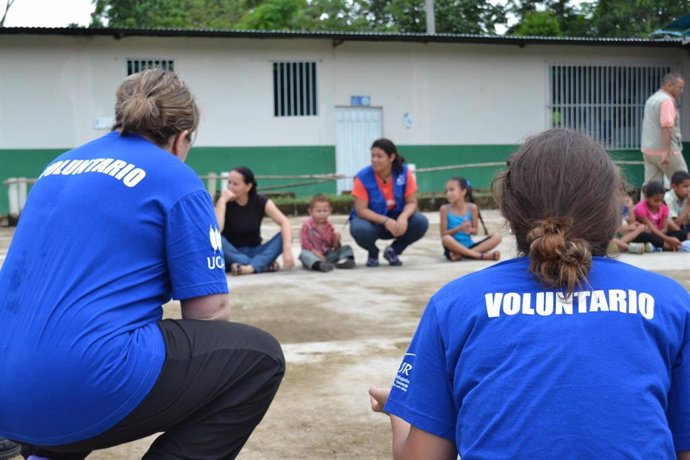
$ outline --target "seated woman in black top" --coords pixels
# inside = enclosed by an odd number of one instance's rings
[[[280,268],[276,260],[282,251],[284,267],[288,269],[294,267],[294,259],[291,246],[292,236],[290,224],[287,218],[270,199],[256,192],[257,184],[252,171],[246,167],[237,167],[230,172],[227,186],[216,203],[215,210],[220,230],[226,269],[235,275],[275,271]],[[263,245],[259,229],[264,215],[268,215],[273,221],[281,227],[281,231]]]

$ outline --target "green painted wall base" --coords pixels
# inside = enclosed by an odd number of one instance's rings
[[[494,176],[502,169],[508,156],[518,148],[514,145],[404,145],[398,147],[400,154],[404,156],[408,163],[413,163],[420,172],[416,174],[419,192],[442,192],[445,188],[446,181],[450,178],[459,176],[468,179],[474,189],[488,189]],[[423,169],[447,165],[464,165],[460,168],[429,172],[424,172]],[[464,166],[476,163],[487,163],[489,162],[500,162],[503,166],[487,167],[468,167]]]
[[[44,149],[38,150],[11,149],[7,150],[0,150],[0,216],[7,216],[9,211],[8,193],[8,189],[5,181],[9,178],[36,178],[50,161],[68,149]]]
[[[256,175],[286,175],[335,173],[335,146],[297,146],[293,147],[194,147],[186,162],[202,177],[211,172],[218,173],[243,165],[252,169]],[[509,155],[517,149],[517,145],[401,145],[398,151],[419,169],[449,165],[468,165],[473,163],[504,162]],[[4,181],[10,177],[36,178],[52,159],[67,149],[51,149],[29,150],[9,149],[0,151],[0,181],[4,182],[0,190],[0,215],[7,215],[9,211],[7,191]],[[454,169],[430,172],[419,171],[417,178],[420,192],[442,193],[448,178],[458,176],[468,178],[475,189],[482,190],[488,189],[494,176],[503,166],[491,167],[460,167]],[[297,196],[310,196],[317,193],[335,194],[337,188],[334,181],[318,183],[309,179],[295,179],[269,180],[259,179],[259,190],[275,192],[292,192]],[[622,167],[628,183],[637,188],[643,181],[643,165],[627,165]],[[617,151],[610,154],[615,160],[642,161],[639,151]],[[690,143],[685,143],[685,160],[690,164]]]
[[[266,175],[291,175],[330,174],[335,172],[335,146],[299,146],[297,147],[238,147],[234,148],[214,147],[195,147],[188,157],[187,162],[199,175],[204,176],[210,172],[219,173],[228,171],[235,167],[242,166],[248,166],[257,176]],[[336,194],[336,185],[334,181],[318,183],[312,179],[257,179],[258,190],[262,192],[280,192],[285,191],[292,192],[299,196],[309,196],[319,193]],[[293,185],[288,187],[279,187],[291,184]]]
[[[335,146],[300,146],[291,147],[194,147],[188,156],[187,163],[201,176],[205,176],[212,172],[218,174],[238,166],[247,166],[257,175],[279,175],[322,174],[335,173]],[[3,183],[0,189],[0,215],[7,216],[9,211],[8,190],[4,181],[11,177],[37,178],[52,159],[69,149],[16,149],[0,150],[0,179]],[[303,179],[286,179],[282,180],[258,180],[259,190],[272,191],[292,191],[298,196],[310,196],[317,193],[336,194],[336,186],[334,181],[317,183],[313,180]],[[299,184],[299,186],[278,189],[274,187],[286,184]]]

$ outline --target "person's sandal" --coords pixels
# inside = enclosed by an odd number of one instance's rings
[[[232,263],[230,266],[230,271],[233,276],[238,276],[242,274],[241,265],[238,263]]]

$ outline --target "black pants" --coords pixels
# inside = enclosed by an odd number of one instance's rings
[[[152,390],[138,407],[124,419],[105,432],[90,439],[62,446],[23,446],[22,456],[33,454],[57,460],[72,460],[83,459],[93,450],[106,448],[135,440],[160,432],[165,432],[153,442],[144,459],[232,459],[236,457],[254,429],[263,417],[273,399],[284,374],[285,362],[280,345],[271,335],[253,327],[236,323],[188,320],[165,320],[158,323],[165,339],[166,357],[161,373]]]
[[[657,248],[663,248],[664,244],[664,240],[660,237],[650,232],[642,232],[633,242],[645,243],[650,242]],[[668,236],[675,237],[681,241],[685,241],[687,238],[687,232],[682,230],[680,231],[672,231],[667,233]]]

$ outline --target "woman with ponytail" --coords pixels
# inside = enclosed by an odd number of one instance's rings
[[[500,209],[517,240],[520,256],[451,282],[431,298],[391,388],[371,387],[370,397],[373,410],[391,416],[394,458],[457,459],[499,458],[522,459],[571,458],[689,459],[690,447],[690,294],[674,280],[605,257],[607,248],[621,218],[617,194],[622,182],[617,169],[603,148],[589,138],[572,130],[552,129],[530,139],[508,160],[508,169],[498,176],[494,184]]]
[[[191,92],[175,73],[158,69],[128,76],[116,92],[114,131],[65,153],[49,164],[33,187],[0,274],[0,435],[22,444],[22,456],[31,460],[82,460],[93,450],[117,445],[162,432],[144,455],[148,459],[234,459],[270,405],[284,372],[284,359],[278,341],[259,329],[229,321],[230,312],[221,238],[211,199],[196,173],[184,163],[199,122],[199,112]],[[178,299],[182,318],[162,320],[163,307],[172,299]]]

